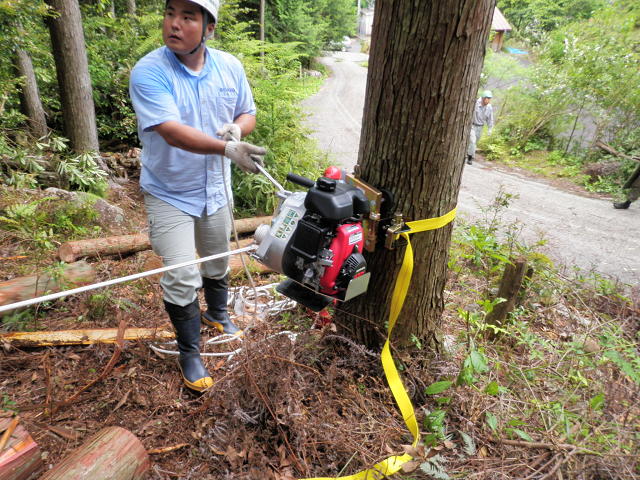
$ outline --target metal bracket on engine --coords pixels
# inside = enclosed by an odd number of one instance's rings
[[[363,228],[365,235],[365,242],[364,249],[370,252],[374,252],[377,245],[383,245],[387,249],[393,250],[395,247],[397,235],[406,229],[402,214],[397,212],[391,215],[393,204],[393,196],[390,192],[377,189],[358,178],[353,174],[346,174],[345,181],[350,184],[363,191],[370,204],[370,215],[362,220]]]
[[[375,251],[380,219],[381,221],[381,207],[383,199],[383,195],[381,191],[373,187],[361,180],[357,178],[352,174],[345,175],[345,182],[350,184],[361,190],[365,194],[370,206],[370,213],[368,217],[363,219],[363,230],[365,234],[365,241],[364,246],[365,250],[371,252]]]

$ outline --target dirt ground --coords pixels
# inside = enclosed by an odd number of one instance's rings
[[[230,360],[215,356],[204,359],[217,384],[211,391],[199,396],[183,387],[174,356],[155,353],[148,342],[124,342],[121,350],[115,345],[72,346],[20,349],[5,344],[0,355],[0,408],[20,413],[22,423],[42,449],[48,469],[105,426],[121,426],[136,435],[147,450],[167,448],[163,453],[153,453],[149,479],[263,479],[284,480],[352,474],[383,459],[408,450],[420,463],[437,454],[447,458],[449,474],[479,479],[546,478],[558,457],[549,455],[546,447],[496,443],[481,425],[484,413],[495,400],[467,388],[454,392],[447,427],[454,435],[432,449],[409,449],[412,438],[400,416],[385,379],[378,352],[371,352],[340,335],[329,320],[299,308],[275,307],[268,313],[253,315],[271,296],[261,296],[258,305],[248,302],[237,323],[247,331],[242,343],[207,346],[208,353],[242,349]],[[96,292],[87,292],[40,307],[37,318],[23,326],[28,330],[118,327],[169,327],[157,279],[148,278]],[[455,377],[464,358],[465,351],[433,355],[419,348],[399,354],[393,351],[422,429],[434,401],[424,393],[427,386],[444,377]],[[446,290],[446,307],[443,319],[444,337],[453,341],[469,327],[456,312],[456,306],[469,306],[469,292],[488,288],[478,280],[453,273]],[[154,255],[147,251],[119,258],[89,259],[98,272],[99,281],[145,271]],[[110,233],[132,233],[143,231],[145,223],[141,199],[134,180],[109,198],[126,212],[127,223]],[[601,473],[614,471],[619,460],[628,472],[628,458],[608,459],[576,466],[573,471],[583,472],[580,479],[624,478]],[[6,280],[25,270],[24,258],[0,261],[0,280]],[[566,319],[556,316],[557,323],[549,330],[549,320],[539,319],[537,328],[555,338],[571,328]],[[464,454],[462,430],[474,436],[474,454]],[[433,477],[418,470],[396,477],[414,480]],[[6,258],[19,252],[21,245],[0,244]],[[617,377],[609,387],[630,392],[625,379]],[[276,277],[253,275],[257,285],[272,284]],[[204,328],[203,342],[218,336],[216,332]],[[623,315],[637,323],[637,306]],[[539,476],[530,476],[534,465],[541,468]],[[611,314],[620,317],[620,311],[608,306]],[[235,280],[236,287],[246,286],[246,281]]]

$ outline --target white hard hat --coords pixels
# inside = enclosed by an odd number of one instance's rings
[[[200,6],[208,12],[213,18],[217,22],[218,15],[218,11],[220,4],[220,0],[188,0],[192,3],[196,4]]]

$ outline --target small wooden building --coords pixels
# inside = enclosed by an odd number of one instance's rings
[[[500,10],[495,6],[492,22],[491,28],[495,33],[491,42],[491,47],[495,52],[499,52],[502,48],[504,41],[505,33],[512,30],[512,28]]]

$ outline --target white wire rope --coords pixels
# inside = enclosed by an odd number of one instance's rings
[[[217,254],[169,266],[159,268],[97,283],[34,298],[10,304],[0,306],[0,312],[12,310],[60,298],[66,296],[72,295],[129,281],[164,272],[221,258],[256,250],[258,248],[255,244],[246,247]]]

